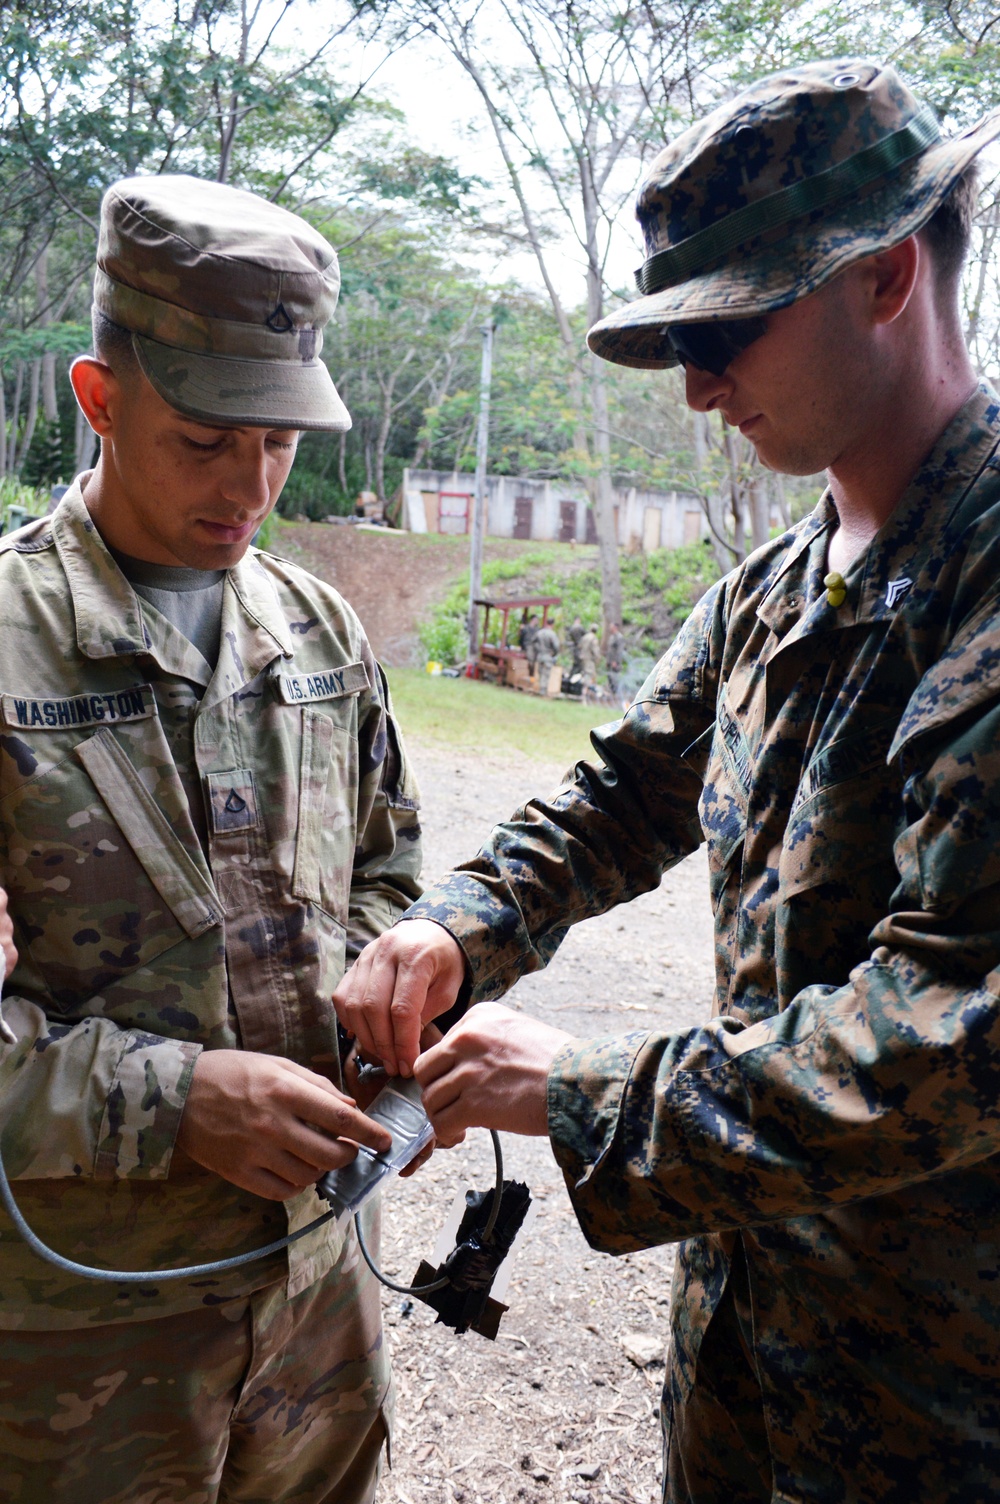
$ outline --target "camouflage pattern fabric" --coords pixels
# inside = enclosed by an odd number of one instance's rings
[[[336,1021],[330,998],[349,958],[390,924],[419,892],[418,801],[381,674],[355,616],[336,593],[289,562],[252,550],[225,578],[220,656],[213,676],[198,650],[130,587],[97,534],[76,482],[53,515],[2,539],[0,550],[6,648],[0,671],[0,882],[8,890],[20,957],[3,1006],[19,1041],[0,1057],[0,1105],[5,1159],[23,1212],[42,1240],[81,1262],[138,1270],[205,1261],[251,1249],[297,1228],[327,1209],[311,1189],[283,1204],[254,1197],[174,1152],[175,1137],[194,1063],[202,1048],[237,1047],[278,1054],[339,1079]],[[74,1279],[39,1261],[0,1217],[0,1329],[55,1329],[131,1320],[217,1304],[278,1281],[292,1297],[329,1271],[340,1254],[340,1238],[325,1227],[281,1255],[205,1281],[122,1287]]]
[[[162,1319],[84,1329],[6,1334],[0,1379],[0,1500],[12,1504],[290,1504],[371,1504],[391,1417],[388,1360],[381,1333],[379,1287],[364,1265],[353,1232],[332,1272],[289,1302],[276,1285],[244,1298]]]
[[[638,194],[636,210],[648,257],[636,275],[642,295],[592,326],[587,339],[595,354],[622,365],[653,369],[676,365],[679,360],[666,335],[667,324],[753,316],[785,306],[814,291],[851,263],[905,239],[924,225],[966,167],[1000,131],[1000,109],[952,140],[942,140],[934,112],[916,98],[893,68],[855,57],[814,62],[761,78],[682,133],[653,160]]]
[[[568,926],[656,886],[664,870],[707,840],[716,931],[717,990],[713,1022],[675,1035],[635,1033],[571,1045],[556,1060],[549,1079],[549,1134],[583,1230],[593,1247],[615,1253],[680,1239],[665,1407],[706,1477],[725,1473],[725,1435],[698,1432],[699,1352],[743,1259],[747,1275],[733,1297],[751,1360],[731,1341],[728,1360],[760,1389],[776,1500],[966,1503],[995,1498],[1000,1460],[1000,746],[1000,398],[982,385],[940,438],[880,533],[847,572],[844,602],[831,606],[822,582],[835,511],[828,494],[806,520],[758,551],[704,597],[622,721],[593,734],[601,763],[581,763],[566,786],[499,825],[478,856],[430,890],[408,915],[442,922],[466,950],[473,1001],[497,996],[553,955]],[[730,1483],[693,1488],[692,1499],[731,1504]]]
[[[130,332],[138,363],[158,394],[176,409],[202,421],[336,431],[349,430],[352,421],[320,356],[324,332],[337,304],[341,277],[336,251],[306,220],[247,191],[179,173],[126,178],[112,185],[103,197],[93,304],[107,319]]]

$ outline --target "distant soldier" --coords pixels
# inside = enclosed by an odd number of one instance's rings
[[[539,630],[536,641],[539,682],[543,691],[547,689],[550,672],[555,665],[560,648],[560,640],[552,625],[548,623]]]
[[[575,677],[582,673],[582,663],[580,655],[580,644],[585,634],[585,630],[581,622],[581,618],[577,614],[567,634],[567,638],[572,654],[571,675]]]
[[[596,688],[600,666],[601,652],[599,637],[599,627],[595,624],[590,627],[582,637],[579,645],[581,665],[584,682],[584,692]]]
[[[605,654],[608,673],[608,682],[612,693],[617,699],[620,691],[620,678],[624,663],[625,640],[620,628],[617,624],[611,624]]]
[[[523,624],[519,634],[519,644],[527,659],[530,673],[534,676],[537,657],[537,646],[539,631],[537,614],[531,613]]]

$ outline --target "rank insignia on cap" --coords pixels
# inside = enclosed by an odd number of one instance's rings
[[[914,581],[907,577],[900,577],[899,579],[889,582],[886,591],[886,606],[891,609],[902,600],[911,588]]]

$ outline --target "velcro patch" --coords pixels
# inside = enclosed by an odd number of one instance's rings
[[[319,670],[307,675],[276,675],[279,695],[285,704],[293,704],[337,698],[367,689],[370,683],[365,665],[361,661],[341,667]]]
[[[4,693],[0,698],[4,720],[8,726],[26,730],[56,730],[65,727],[79,727],[135,721],[151,717],[157,712],[152,688],[146,683],[119,691],[97,694],[80,694],[69,697],[38,699]]]
[[[235,769],[230,771],[213,773],[206,776],[213,832],[220,835],[236,831],[252,829],[258,825],[258,812],[253,772],[248,769]]]

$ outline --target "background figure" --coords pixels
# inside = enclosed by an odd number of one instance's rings
[[[595,624],[590,627],[581,638],[579,646],[581,669],[583,677],[583,700],[597,698],[601,652],[599,637],[599,627]]]
[[[526,656],[531,676],[535,675],[538,649],[539,626],[537,616],[531,612],[522,626],[519,633],[519,644]]]
[[[567,639],[571,648],[572,656],[570,674],[575,677],[582,674],[582,662],[580,654],[580,645],[585,633],[580,617],[576,616],[567,634]]]
[[[624,663],[625,640],[619,625],[611,624],[609,631],[605,653],[609,688],[615,700],[620,700],[620,678]]]
[[[547,693],[551,670],[555,666],[560,648],[559,637],[551,623],[548,623],[539,630],[536,640],[536,648],[539,685],[542,692]]]

